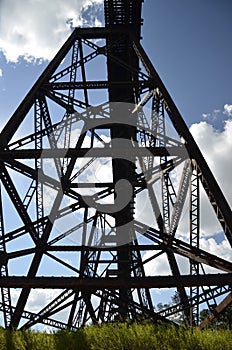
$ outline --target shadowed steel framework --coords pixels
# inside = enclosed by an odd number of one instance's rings
[[[232,240],[232,221],[231,210],[213,175],[168,92],[140,43],[142,0],[104,0],[105,26],[96,28],[76,28],[31,89],[3,129],[0,136],[0,267],[1,309],[5,328],[30,328],[41,323],[56,328],[73,330],[85,324],[106,322],[116,320],[149,318],[155,321],[176,322],[181,319],[187,326],[198,325],[202,328],[216,315],[224,311],[232,303],[231,291],[232,262],[208,252],[201,247],[205,208],[211,208],[211,215],[220,226],[221,233],[231,248]],[[161,288],[169,288],[176,297],[172,304],[164,303],[165,293],[161,298],[163,305],[158,307]],[[200,324],[199,313],[201,307],[209,309],[209,317]],[[39,300],[40,307],[34,307],[35,295]]]

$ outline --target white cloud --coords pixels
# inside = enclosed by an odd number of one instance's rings
[[[227,260],[228,261],[232,261],[232,250],[227,240],[223,240],[219,243],[218,244],[214,238],[210,238],[208,239],[202,238],[200,241],[200,245],[202,249],[212,254],[223,257],[223,259]]]
[[[231,137],[232,131],[232,120],[226,120],[224,126],[224,130],[221,132],[213,128],[213,126],[204,121],[197,124],[193,124],[190,129],[191,132],[200,148],[220,187],[230,205],[232,205],[231,177],[232,165],[231,157],[232,151],[232,141]],[[203,191],[201,195],[202,199],[202,213],[201,215],[203,223],[202,227],[202,232],[203,236],[212,235],[218,232],[220,232],[221,228],[205,193]]]
[[[215,109],[210,113],[203,113],[202,115],[203,119],[208,120],[213,122],[217,121],[221,114],[222,113],[220,109]]]
[[[43,308],[45,304],[47,304],[58,295],[60,291],[58,290],[48,290],[40,289],[34,290],[35,289],[31,290],[30,296],[27,303],[25,309],[31,310],[29,311],[36,313],[41,309]]]
[[[208,164],[217,180],[227,199],[230,204],[232,204],[231,178],[232,166],[231,156],[232,152],[232,120],[225,121],[224,130],[220,132],[212,127],[213,126],[205,122],[201,122],[198,124],[193,124],[190,129],[190,130],[201,150]]]
[[[167,256],[164,252],[163,254],[151,261],[144,265],[145,267],[145,272],[147,276],[166,275],[171,275],[171,272],[167,257]],[[151,251],[147,251],[144,255],[143,257],[143,261],[150,258],[150,257],[155,253]]]
[[[3,75],[3,72],[1,68],[0,69],[0,77],[4,76]]]
[[[226,116],[231,117],[232,115],[232,104],[226,104],[225,103],[224,108],[223,114],[228,115]]]
[[[212,112],[208,113],[203,113],[202,115],[203,119],[209,121],[214,122],[218,120],[219,120],[220,117],[223,121],[223,115],[226,115],[228,117],[232,117],[232,104],[226,104],[223,106],[223,110],[218,109],[214,109]]]
[[[8,61],[17,62],[20,56],[24,57],[27,61],[33,61],[36,59],[52,59],[54,55],[71,32],[71,26],[80,26],[86,24],[86,19],[83,18],[83,10],[88,12],[88,20],[90,25],[99,25],[99,20],[97,17],[97,11],[103,0],[58,0],[54,1],[40,0],[23,0],[19,1],[9,0],[1,0],[0,5],[0,48]],[[95,7],[90,8],[93,4]]]

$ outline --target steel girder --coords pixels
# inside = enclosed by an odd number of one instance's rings
[[[0,136],[1,199],[0,214],[0,251],[2,304],[0,308],[3,313],[5,326],[29,328],[37,324],[46,324],[52,327],[74,329],[89,322],[101,322],[127,318],[136,319],[143,315],[154,320],[177,321],[180,313],[187,325],[199,324],[199,305],[214,307],[217,312],[222,312],[230,303],[230,292],[232,263],[221,256],[216,256],[203,250],[201,246],[201,192],[205,192],[209,205],[214,209],[216,220],[220,223],[222,233],[231,246],[232,240],[231,211],[214,177],[179,112],[140,43],[141,1],[110,1],[105,1],[105,28],[76,28],[67,41],[39,78],[3,129]],[[159,288],[170,288],[173,293],[177,291],[178,301],[174,304],[157,309]],[[120,196],[128,199],[117,211],[114,206]],[[34,287],[41,305],[34,313],[33,302],[35,297]],[[207,272],[209,267],[216,269],[214,274]],[[169,131],[170,123],[175,133]],[[116,186],[123,179],[123,184]],[[225,301],[220,301],[225,294]],[[42,289],[48,293],[44,296]]]
[[[216,285],[220,286],[231,283],[232,273],[226,274],[210,274],[194,276],[188,275],[174,276],[139,277],[130,278],[126,280],[122,278],[82,278],[84,279],[73,277],[38,277],[32,278],[15,276],[9,277],[1,277],[1,284],[3,287],[16,288],[40,288],[65,289],[68,285],[68,289],[77,289],[83,291],[87,289],[91,292],[95,290],[106,288],[107,289],[117,289],[125,287],[129,289],[130,288],[168,288],[182,286],[186,287],[195,286],[209,286]]]

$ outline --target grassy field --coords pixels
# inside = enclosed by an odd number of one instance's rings
[[[76,332],[61,331],[50,334],[26,331],[12,331],[0,329],[0,350],[94,350],[169,350],[173,349],[182,350],[232,350],[232,332],[229,330],[210,330],[201,331],[197,329],[176,328],[171,326],[166,326],[147,324],[141,324],[115,323],[99,326],[91,326],[81,329]]]

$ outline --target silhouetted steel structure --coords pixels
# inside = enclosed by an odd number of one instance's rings
[[[187,325],[199,324],[199,305],[207,306],[210,311],[221,312],[231,303],[231,285],[232,263],[203,250],[200,244],[202,207],[201,193],[205,193],[203,199],[211,207],[225,237],[231,247],[232,239],[232,218],[229,206],[179,112],[140,43],[141,15],[142,0],[104,0],[105,27],[91,28],[76,28],[34,85],[1,132],[0,145],[1,188],[0,219],[1,306],[5,327],[20,327],[29,328],[37,324],[45,324],[57,328],[75,329],[88,322],[104,322],[118,319],[148,317],[154,320],[173,321],[182,314]],[[157,309],[157,288],[174,288],[177,293],[176,304]],[[115,204],[122,193],[127,200],[125,204],[117,210]],[[43,305],[40,310],[32,309],[36,296]],[[41,288],[50,291],[45,298]],[[208,265],[216,270],[208,273]],[[175,132],[169,132],[170,124]]]

